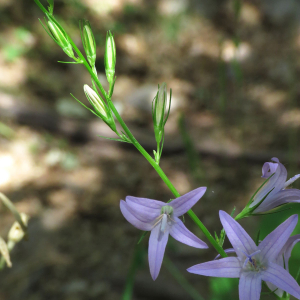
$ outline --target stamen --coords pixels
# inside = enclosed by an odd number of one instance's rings
[[[162,217],[161,228],[161,232],[162,232],[164,233],[166,229],[168,217],[167,214],[163,214]]]
[[[298,174],[296,175],[287,181],[285,183],[283,188],[285,188],[289,186],[290,185],[300,177],[300,174]]]

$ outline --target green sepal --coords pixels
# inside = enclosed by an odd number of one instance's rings
[[[120,142],[131,143],[131,141],[121,139],[113,138],[106,137],[98,135],[96,136],[109,140],[116,141]]]
[[[141,236],[140,239],[139,239],[137,244],[140,244],[141,242],[148,233],[148,231],[144,231]]]

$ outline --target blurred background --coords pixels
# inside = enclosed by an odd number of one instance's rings
[[[90,84],[90,77],[82,65],[63,64],[56,62],[70,60],[50,38],[37,20],[44,16],[32,0],[0,0],[0,190],[14,202],[19,211],[30,215],[29,240],[19,243],[12,253],[13,268],[1,271],[0,300],[79,299],[131,299],[122,296],[135,251],[137,250],[136,273],[132,299],[214,299],[238,299],[238,280],[201,277],[186,273],[186,268],[217,256],[215,249],[198,250],[176,242],[171,237],[166,252],[167,259],[155,284],[151,279],[147,259],[147,236],[138,249],[134,250],[141,233],[126,221],[119,210],[119,200],[131,195],[167,201],[173,196],[153,169],[133,146],[105,140],[98,136],[114,137],[105,124],[79,105],[69,93],[86,103],[82,84]],[[114,32],[117,50],[116,81],[113,101],[134,135],[150,153],[156,148],[151,115],[151,102],[159,84],[165,81],[173,91],[172,111],[166,126],[166,135],[161,167],[181,194],[200,186],[208,186],[207,192],[193,210],[211,232],[221,232],[218,210],[231,211],[235,205],[239,213],[262,182],[261,165],[275,156],[286,166],[289,178],[299,173],[300,86],[298,80],[300,69],[300,3],[296,0],[97,0],[55,0],[54,14],[81,50],[82,48],[78,24],[79,19],[88,19],[92,27],[98,48],[96,65],[102,84],[107,87],[103,62],[106,30]],[[262,238],[290,215],[300,211],[299,205],[287,211],[266,217],[254,217],[240,221],[254,239],[260,227]],[[5,238],[14,220],[11,214],[1,206],[0,213],[0,235]],[[294,249],[290,266],[291,273],[295,276],[300,265],[300,248],[298,244]],[[199,229],[186,217],[186,226],[206,241]],[[275,299],[273,295],[262,295],[261,299]],[[189,284],[195,289],[189,293],[185,290]],[[300,182],[294,182],[293,187],[300,188]],[[189,283],[181,279],[181,273]],[[300,233],[299,225],[295,233]]]

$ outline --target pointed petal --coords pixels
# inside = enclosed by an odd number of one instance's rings
[[[245,257],[244,253],[250,254],[256,251],[257,251],[257,247],[253,240],[241,226],[238,222],[233,219],[230,215],[223,211],[219,212],[221,222],[230,241],[235,251],[239,257],[243,258]]]
[[[287,241],[294,229],[296,225],[298,220],[298,216],[297,215],[293,215],[290,217],[284,222],[280,225],[274,230],[259,244],[258,249],[261,250],[261,261],[265,260],[274,261],[277,257]]]
[[[120,208],[122,213],[126,220],[138,229],[147,231],[151,230],[153,226],[152,222],[146,222],[143,220],[139,218],[139,215],[132,211],[125,201],[121,200],[120,204]]]
[[[217,260],[211,261],[195,265],[187,269],[188,272],[200,275],[216,277],[236,278],[240,277],[241,267],[241,263],[239,259],[235,257],[226,257],[228,258],[224,258]]]
[[[274,195],[284,187],[287,177],[287,171],[285,167],[278,161],[278,166],[275,173],[263,187],[259,190],[250,206],[251,207],[255,206],[256,205],[269,193],[269,194],[264,201],[264,202],[268,202],[272,200],[273,195]]]
[[[200,187],[180,197],[175,199],[168,204],[168,205],[172,206],[174,210],[173,215],[177,217],[182,215],[188,211],[192,206],[196,204],[196,203],[204,194],[206,190],[206,187]]]
[[[166,246],[168,239],[169,234],[169,230],[168,225],[164,233],[161,230],[161,225],[156,225],[151,232],[150,239],[149,238],[148,256],[150,271],[153,280],[157,280],[156,279],[160,271],[161,266]]]
[[[254,213],[266,212],[278,206],[291,202],[300,202],[300,190],[296,189],[285,189],[287,190],[282,190],[277,193],[271,197],[268,196],[268,201],[263,201],[254,211]]]
[[[289,270],[289,266],[288,264],[290,256],[294,246],[300,241],[300,233],[289,238],[287,242],[283,248],[282,250],[284,257],[285,264],[285,268],[288,272]]]
[[[283,290],[297,298],[300,299],[300,288],[298,284],[294,278],[283,268],[275,263],[269,262],[267,269],[261,272],[262,276],[262,280],[269,282],[273,284],[277,287]]]
[[[261,274],[256,272],[242,272],[241,275],[239,283],[239,299],[242,300],[258,300],[260,299],[261,287]]]
[[[153,221],[153,220],[159,216],[161,212],[161,208],[167,204],[164,202],[145,198],[141,198],[137,197],[127,196],[126,199],[126,203],[129,208],[134,212],[140,216],[144,221],[149,222]]]
[[[170,235],[175,239],[180,242],[195,248],[208,248],[207,244],[200,239],[187,229],[183,223],[179,218],[176,217],[174,218],[175,224],[174,221],[170,227]]]

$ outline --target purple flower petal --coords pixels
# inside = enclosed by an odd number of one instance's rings
[[[229,249],[224,249],[224,252],[228,254],[229,253],[236,253],[234,249],[235,248],[227,248]],[[215,258],[214,260],[218,259],[221,255],[219,253]]]
[[[188,272],[200,275],[216,277],[236,278],[240,277],[241,267],[241,263],[239,259],[235,257],[226,257],[228,258],[224,258],[217,260],[211,261],[199,264],[191,267],[187,269]]]
[[[242,272],[241,275],[239,283],[239,299],[242,300],[258,300],[260,299],[261,287],[261,274],[257,272]]]
[[[141,218],[146,222],[150,222],[156,218],[161,214],[161,208],[167,204],[164,202],[145,198],[141,198],[129,196],[127,196],[126,199],[126,203],[129,208],[135,213],[139,215],[139,218]]]
[[[276,193],[276,194],[269,198],[269,196],[267,197],[268,201],[263,201],[254,211],[254,213],[259,213],[268,211],[278,206],[291,202],[300,202],[300,190],[296,189],[285,189],[287,190],[282,190]]]
[[[175,239],[180,242],[195,248],[208,248],[207,244],[200,239],[187,229],[183,223],[179,218],[175,217],[174,219],[175,223],[172,223],[172,226],[170,226],[170,235]]]
[[[269,262],[267,269],[261,272],[262,276],[262,279],[267,282],[269,282],[273,284],[277,287],[283,290],[297,298],[300,299],[300,288],[298,284],[294,278],[289,274],[290,273],[280,266],[274,263]]]
[[[177,217],[182,215],[186,213],[204,194],[206,190],[206,187],[200,187],[182,196],[175,199],[169,203],[167,204],[171,206],[172,206],[174,210],[173,215]]]
[[[155,281],[160,271],[161,266],[165,250],[169,235],[169,230],[168,225],[164,232],[161,231],[161,227],[159,223],[157,226],[155,226],[151,232],[149,242],[148,253],[148,257],[151,276]]]
[[[285,268],[288,272],[289,270],[289,264],[288,264],[290,256],[294,246],[300,241],[300,233],[289,238],[287,242],[283,248],[282,250],[283,256],[284,254]]]
[[[275,173],[278,166],[278,163],[273,163],[268,162],[264,163],[264,164],[262,168],[262,178],[268,178],[274,173]]]
[[[280,225],[273,231],[259,244],[258,249],[261,250],[261,260],[263,261],[265,260],[274,261],[277,257],[287,241],[289,237],[293,231],[296,225],[298,220],[298,216],[296,215],[292,215],[294,216],[289,217],[285,222]]]
[[[251,238],[247,233],[240,225],[238,222],[233,219],[230,215],[223,211],[219,212],[221,222],[230,241],[238,256],[242,258],[246,258],[244,253],[250,254],[256,252],[257,251],[257,247],[253,240]]]
[[[256,205],[268,194],[269,195],[265,198],[264,202],[268,202],[272,200],[272,196],[274,195],[284,187],[287,177],[287,171],[285,167],[278,161],[278,166],[275,173],[263,187],[259,190],[250,206],[251,207],[255,206]]]
[[[138,214],[130,209],[125,201],[121,200],[120,203],[120,208],[123,215],[129,223],[130,223],[138,229],[148,231],[152,229],[154,224],[151,222],[145,222],[145,220],[141,219]]]

